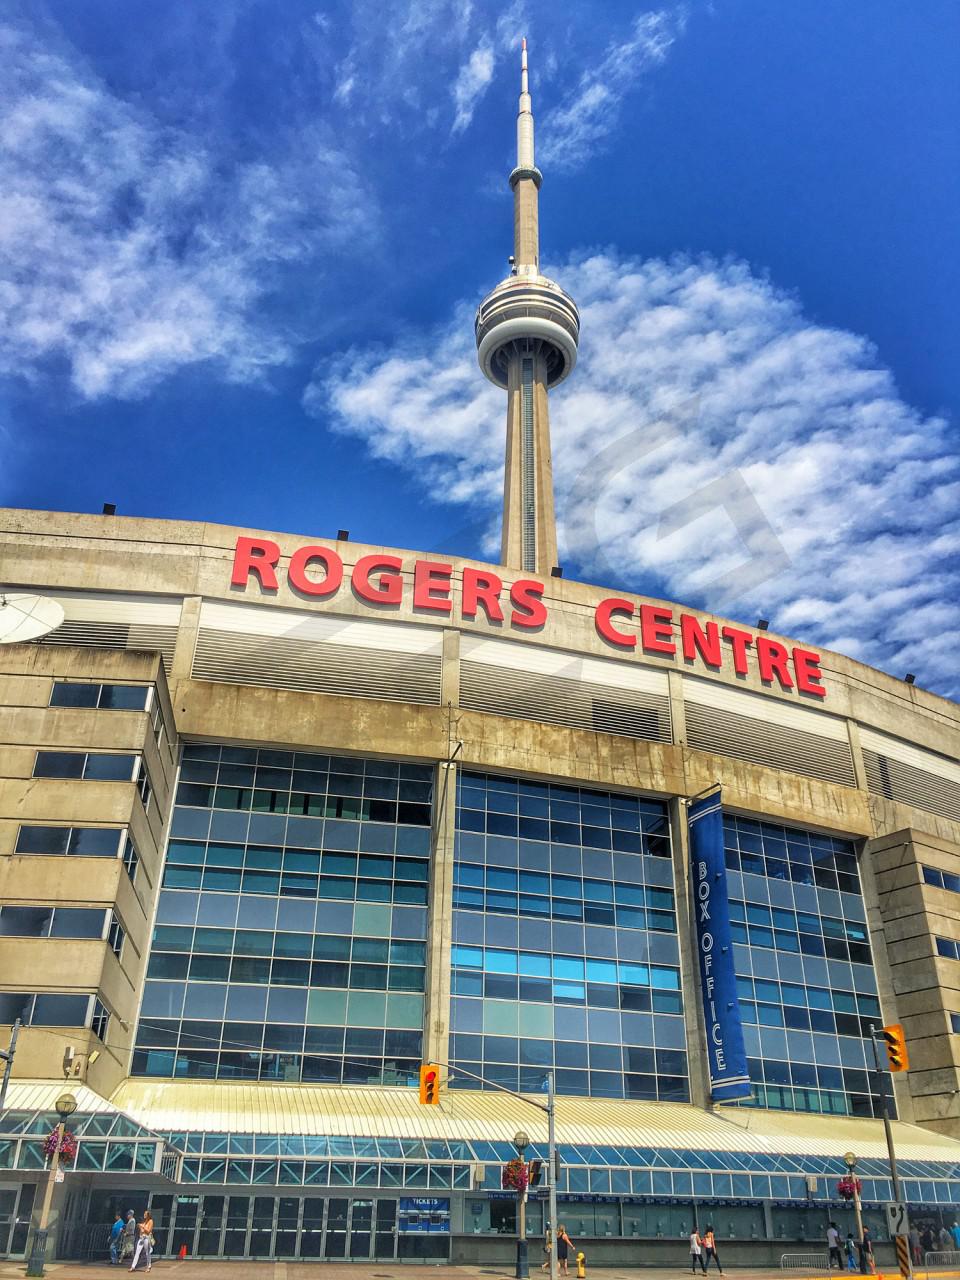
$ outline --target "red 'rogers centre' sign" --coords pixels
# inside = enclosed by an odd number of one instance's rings
[[[719,670],[729,666],[738,675],[747,675],[749,649],[755,650],[757,670],[763,683],[825,699],[819,654],[803,647],[788,648],[764,633],[712,622],[701,623],[694,615],[676,612],[664,604],[637,604],[623,597],[606,597],[594,607],[595,630],[608,645],[622,653],[636,651],[662,657],[682,656],[688,662]],[[454,616],[453,565],[446,561],[421,559],[405,564],[401,557],[380,552],[359,558],[349,574],[349,588],[361,602],[374,606],[397,606],[404,602],[404,593],[412,589],[412,606],[417,611]],[[463,566],[457,611],[460,618],[473,621],[481,611],[489,622],[508,622],[511,627],[526,630],[542,629],[548,619],[544,583],[524,577],[506,585],[492,570]],[[288,584],[299,593],[314,599],[330,599],[344,587],[345,567],[342,558],[331,548],[309,543],[291,554],[286,572]],[[270,539],[239,537],[235,548],[231,584],[244,589],[254,576],[264,591],[277,591],[281,547]],[[640,624],[634,630],[624,629],[630,620]],[[409,588],[404,573],[413,577]]]

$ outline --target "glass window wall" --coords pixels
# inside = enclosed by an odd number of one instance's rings
[[[464,772],[458,782],[452,966],[452,1087],[477,1087],[468,1076],[455,1077],[457,1066],[510,1089],[540,1090],[547,1070],[553,1070],[560,1094],[687,1100],[688,1086],[669,827],[665,805],[626,795]]]
[[[772,1108],[865,1116],[880,1114],[869,1039],[868,1023],[880,1023],[881,1016],[855,849],[850,841],[771,823],[725,814],[724,837],[737,982],[755,1104]]]
[[[421,1055],[433,770],[429,766],[266,750],[192,746],[185,748],[133,1064],[134,1074],[410,1085],[416,1082]]]

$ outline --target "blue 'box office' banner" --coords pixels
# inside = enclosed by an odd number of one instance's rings
[[[751,1093],[734,967],[723,838],[721,794],[719,790],[690,804],[688,814],[697,945],[707,1044],[712,1100],[725,1101],[748,1097]]]

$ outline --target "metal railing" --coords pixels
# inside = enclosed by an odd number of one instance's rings
[[[960,1263],[960,1251],[956,1250],[948,1251],[927,1251],[924,1255],[924,1263],[926,1267],[938,1267],[955,1266]]]
[[[785,1253],[781,1255],[779,1264],[781,1271],[792,1270],[804,1270],[813,1269],[827,1271],[831,1270],[829,1253],[808,1251],[802,1252]]]

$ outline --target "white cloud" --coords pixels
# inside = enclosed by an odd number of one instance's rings
[[[355,235],[372,233],[356,210],[371,208],[346,157],[319,130],[299,136],[297,154],[284,154],[270,163],[230,164],[187,134],[163,128],[114,95],[67,50],[55,50],[24,29],[0,26],[0,53],[5,75],[5,123],[0,138],[0,373],[29,378],[50,367],[65,368],[75,390],[84,398],[139,395],[178,367],[211,360],[227,380],[250,383],[291,355],[291,336],[256,316],[283,263],[302,263]]]
[[[494,66],[494,51],[491,42],[484,36],[461,67],[452,91],[456,112],[453,127],[453,133],[460,132],[470,124],[476,107],[486,91],[492,78]]]
[[[960,623],[960,472],[948,425],[938,417],[924,418],[899,397],[891,375],[863,336],[809,323],[795,300],[739,263],[689,259],[637,261],[607,253],[572,262],[557,274],[582,307],[581,360],[573,377],[551,399],[554,460],[564,554],[598,582],[617,581],[748,618],[767,616],[775,628],[900,673],[915,670],[922,685],[957,692],[955,639]],[[464,305],[443,330],[408,337],[391,351],[350,351],[307,390],[306,406],[422,479],[432,495],[493,512],[498,501],[502,472],[504,397],[483,380],[475,363],[470,308]],[[755,586],[722,580],[750,557],[726,510],[716,506],[661,537],[660,514],[713,483],[734,514],[749,518],[757,503],[764,518],[761,542],[781,548],[790,563]]]
[[[548,111],[544,117],[539,150],[542,163],[560,171],[578,168],[618,126],[622,101],[626,95],[635,90],[642,75],[663,62],[685,23],[685,12],[681,7],[640,14],[625,37],[611,43],[599,63],[582,72],[573,90],[560,105]]]

